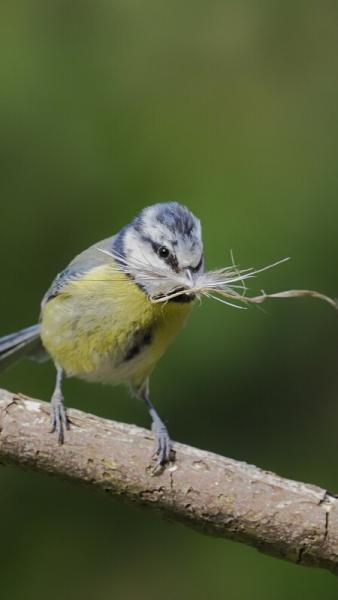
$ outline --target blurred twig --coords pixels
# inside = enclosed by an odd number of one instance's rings
[[[46,403],[0,390],[0,461],[2,465],[14,465],[56,475],[123,498],[161,510],[165,515],[192,526],[204,533],[228,538],[251,545],[264,552],[302,565],[322,567],[338,574],[338,499],[319,487],[289,480],[250,465],[180,444],[175,444],[176,462],[164,470],[162,474],[154,476],[148,467],[153,441],[151,433],[137,427],[105,420],[76,410],[69,410],[71,425],[65,445],[59,448],[54,435],[48,433],[49,407]]]

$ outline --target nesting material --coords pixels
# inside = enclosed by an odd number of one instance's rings
[[[296,289],[271,293],[262,292],[256,296],[248,296],[247,281],[264,271],[286,262],[290,258],[285,258],[262,268],[256,269],[252,268],[246,269],[240,269],[234,263],[233,258],[230,266],[212,271],[207,271],[188,279],[186,273],[174,273],[168,277],[168,270],[163,270],[148,263],[145,257],[141,256],[136,260],[128,261],[123,256],[100,249],[99,250],[114,259],[113,271],[131,274],[137,278],[137,283],[156,282],[155,293],[149,295],[149,300],[153,303],[163,303],[182,296],[192,295],[200,298],[204,297],[218,301],[233,308],[245,309],[251,304],[260,304],[270,299],[300,298],[305,297],[317,298],[326,302],[338,311],[338,301],[327,296],[323,293],[311,290]]]

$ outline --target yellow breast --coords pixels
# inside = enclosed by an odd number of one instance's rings
[[[69,375],[105,382],[114,382],[127,381],[134,385],[139,385],[150,373],[159,359],[185,323],[193,303],[180,303],[152,304],[142,290],[124,273],[114,271],[110,265],[105,264],[93,269],[76,280],[68,282],[59,295],[49,300],[42,310],[41,335],[43,345],[56,363]]]

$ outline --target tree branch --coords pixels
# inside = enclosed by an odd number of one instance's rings
[[[152,433],[134,426],[110,421],[75,410],[68,410],[71,426],[65,445],[58,446],[55,436],[48,433],[49,421],[49,404],[0,390],[0,461],[2,465],[14,465],[56,475],[160,510],[172,519],[182,521],[204,533],[228,538],[251,545],[264,552],[302,565],[323,567],[338,575],[338,499],[319,487],[289,480],[250,465],[181,444],[175,443],[176,462],[155,477],[148,466],[153,444]]]

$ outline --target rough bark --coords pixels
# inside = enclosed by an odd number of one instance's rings
[[[302,565],[322,567],[338,574],[338,500],[328,492],[316,486],[289,480],[250,465],[181,444],[175,442],[176,461],[155,477],[149,463],[153,443],[152,432],[134,426],[110,421],[75,410],[68,410],[71,426],[66,442],[62,447],[58,446],[55,436],[49,433],[49,405],[43,402],[0,390],[0,461],[2,465],[13,465],[56,475],[159,510],[172,519],[182,521],[204,533],[228,538],[254,546],[261,551]]]

